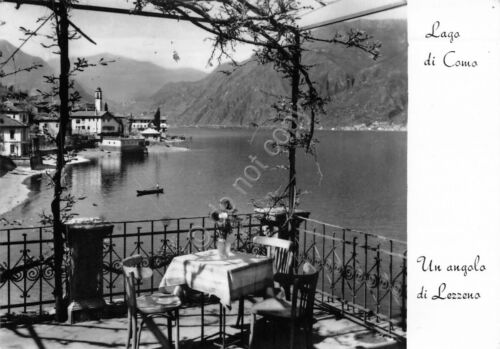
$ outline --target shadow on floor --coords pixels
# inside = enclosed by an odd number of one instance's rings
[[[74,324],[48,322],[35,324],[21,325],[14,328],[0,328],[0,348],[5,349],[51,349],[124,348],[126,339],[127,318],[112,318],[103,320],[83,322]],[[344,318],[340,319],[327,313],[315,312],[316,321],[313,325],[312,344],[315,349],[340,349],[383,348],[387,349],[404,348],[401,344],[373,332],[364,327]],[[205,337],[213,335],[204,342],[201,341],[201,320],[199,308],[187,308],[182,310],[180,318],[180,335],[181,349],[218,348],[215,336],[219,328],[217,316],[209,314],[205,319]],[[269,323],[260,318],[256,323],[254,349],[269,348],[288,349],[290,344],[290,330],[287,323]],[[246,312],[245,324],[242,337],[240,328],[233,325],[236,321],[234,312],[228,315],[226,330],[229,342],[236,339],[240,339],[239,343],[234,346],[227,346],[228,349],[247,348],[249,328],[249,311]],[[160,347],[157,341],[149,330],[145,329],[141,338],[141,349],[155,349]],[[296,331],[295,349],[306,349],[306,345],[303,331]],[[167,333],[166,322],[158,320],[157,324],[163,333]]]

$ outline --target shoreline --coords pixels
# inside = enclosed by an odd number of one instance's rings
[[[0,186],[2,189],[2,194],[0,197],[0,216],[4,215],[23,203],[28,200],[31,192],[26,183],[28,179],[38,176],[41,176],[46,173],[52,173],[55,168],[55,160],[44,160],[44,165],[46,168],[39,170],[33,170],[29,167],[19,166],[13,170],[6,173],[4,176],[0,177]],[[77,156],[76,158],[68,162],[66,165],[71,165],[90,162],[90,160],[81,156]]]
[[[27,184],[27,180],[33,177],[40,176],[46,173],[51,173],[55,170],[56,160],[54,156],[50,156],[43,160],[45,168],[40,170],[32,170],[28,167],[20,166],[0,177],[0,188],[2,188],[2,194],[0,197],[0,217],[14,209],[29,199],[31,192]],[[93,157],[101,157],[109,154],[108,153],[97,149],[86,149],[79,152],[77,156],[65,164],[70,165],[88,163],[92,161],[86,156]],[[170,142],[169,146],[165,146],[158,144],[154,144],[148,147],[148,152],[154,154],[176,152],[182,152],[189,151],[189,148],[170,145],[179,141]]]
[[[147,146],[148,153],[160,153],[179,152],[183,152],[188,151],[191,149],[184,147],[174,146],[170,145],[166,146],[161,144],[153,144],[149,146]]]
[[[395,125],[391,127],[378,125],[369,126],[363,125],[357,125],[355,126],[323,127],[319,127],[315,128],[315,131],[328,132],[400,132],[404,133],[408,132],[407,125]],[[269,125],[256,127],[241,125],[177,125],[173,125],[169,128],[174,129],[183,129],[187,128],[194,129],[253,129],[258,128],[271,130],[276,128],[280,126],[273,126]],[[305,130],[305,128],[297,128],[300,130]]]
[[[0,178],[0,185],[2,188],[2,194],[0,197],[0,216],[10,211],[27,200],[31,191],[25,183],[27,179],[37,176],[37,175],[42,176],[47,169],[41,170],[32,170],[28,167],[16,167],[14,170],[10,171]]]

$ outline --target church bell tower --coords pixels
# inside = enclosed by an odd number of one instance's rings
[[[96,112],[99,112],[103,111],[103,104],[102,95],[102,91],[100,87],[98,87],[95,91],[95,108]]]

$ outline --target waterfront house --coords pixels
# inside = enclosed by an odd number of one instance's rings
[[[12,118],[9,116],[4,114],[0,114],[0,155],[19,157],[28,155],[30,142],[29,139],[29,130],[28,126],[17,120]]]
[[[143,115],[139,116],[135,116],[129,117],[130,131],[132,133],[140,133],[145,130],[149,128],[154,128],[154,115]],[[160,116],[160,132],[166,132],[168,128],[167,120],[167,116]]]
[[[123,124],[120,118],[118,118],[108,111],[106,105],[103,105],[102,94],[102,90],[98,87],[95,92],[95,102],[93,108],[87,108],[83,110],[76,110],[72,111],[70,116],[71,120],[71,126],[72,134],[91,136],[95,138],[100,138],[103,136],[117,136],[123,134]]]
[[[95,138],[99,138],[103,136],[115,136],[123,134],[123,125],[120,118],[116,118],[114,115],[107,111],[73,111],[71,114],[71,126],[72,134],[93,136]]]
[[[108,117],[109,112],[103,111],[87,111],[72,111],[70,116],[71,120],[71,126],[72,134],[85,135],[91,135],[97,138],[100,134],[102,130],[102,123],[103,117]]]
[[[118,136],[123,135],[123,131],[124,129],[122,119],[124,118],[120,118],[108,112],[106,113],[108,114],[104,114],[102,118],[102,127],[100,135],[103,137],[104,136]]]

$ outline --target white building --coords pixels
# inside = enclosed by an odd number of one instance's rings
[[[30,141],[29,140],[29,130],[28,126],[4,114],[0,114],[0,155],[9,156],[24,156],[29,154]]]
[[[155,128],[154,123],[154,115],[148,115],[144,116],[138,116],[129,118],[130,128],[130,133],[139,133],[149,128]],[[160,116],[160,132],[166,132],[168,128],[167,120],[167,116]]]
[[[93,136],[97,138],[108,135],[121,135],[123,132],[123,125],[120,119],[115,117],[103,107],[102,94],[101,88],[97,88],[95,92],[95,110],[79,110],[71,112],[71,129],[73,134]]]

